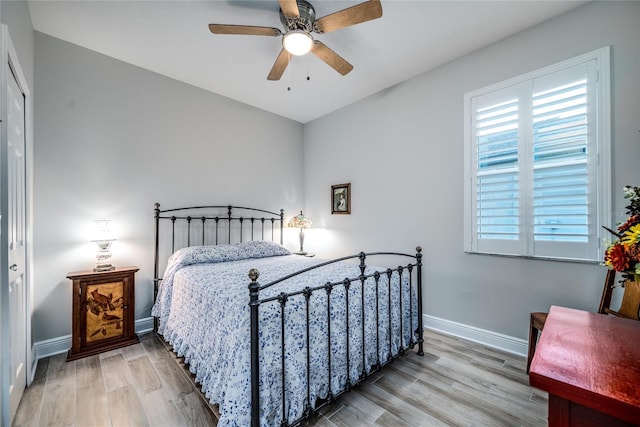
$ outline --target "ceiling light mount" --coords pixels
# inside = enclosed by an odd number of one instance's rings
[[[298,0],[296,1],[299,13],[299,16],[295,17],[287,17],[280,8],[280,19],[284,27],[290,30],[302,30],[310,33],[315,30],[314,25],[316,18],[315,10],[311,4],[304,0]]]

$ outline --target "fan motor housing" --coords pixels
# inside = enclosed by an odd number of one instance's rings
[[[307,32],[311,32],[314,30],[313,25],[315,21],[315,10],[311,4],[305,0],[297,0],[297,4],[299,12],[299,17],[291,19],[286,17],[280,8],[280,19],[283,25],[289,30],[302,30]]]

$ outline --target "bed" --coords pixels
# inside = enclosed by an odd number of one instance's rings
[[[157,334],[183,359],[204,396],[218,408],[219,426],[295,426],[318,413],[320,409],[410,349],[417,347],[417,355],[423,355],[422,322],[422,255],[419,246],[414,254],[390,252],[363,253],[332,260],[323,260],[291,254],[283,245],[284,212],[229,206],[201,206],[162,210],[155,204],[154,306],[152,310]],[[385,269],[368,265],[372,258],[393,266]]]

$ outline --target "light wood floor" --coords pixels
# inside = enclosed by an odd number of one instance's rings
[[[425,357],[420,357],[411,352],[341,397],[307,425],[318,426],[545,426],[547,414],[547,394],[529,386],[525,368],[525,359],[471,342],[430,331],[425,331]],[[26,389],[13,424],[13,426],[216,426],[216,420],[173,356],[152,333],[140,337],[142,343],[67,363],[65,354],[40,360],[34,382]]]

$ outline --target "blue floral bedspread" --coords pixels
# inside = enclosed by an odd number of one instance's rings
[[[169,260],[152,313],[159,318],[159,332],[186,361],[208,399],[219,406],[220,415],[219,426],[250,426],[251,398],[250,349],[249,269],[256,268],[260,271],[259,283],[264,284],[320,262],[314,259],[292,255],[284,248],[271,242],[248,242],[243,244],[185,248],[175,253]],[[385,362],[390,352],[397,353],[400,343],[398,338],[402,323],[402,345],[407,346],[417,324],[416,291],[409,292],[409,281],[405,270],[402,287],[402,317],[400,311],[397,273],[393,274],[391,284],[391,313],[389,317],[389,286],[386,274],[382,274],[378,290],[379,302],[376,309],[376,287],[373,279],[368,279],[364,288],[365,372],[369,372],[377,361]],[[346,292],[343,285],[335,286],[330,294],[331,330],[331,387],[334,395],[344,390],[349,377],[354,382],[363,372],[362,343],[362,286],[358,280],[352,283]],[[281,337],[281,304],[276,301],[260,305],[260,426],[280,425],[283,418],[282,400]],[[286,383],[285,418],[291,422],[302,416],[307,400],[306,300],[302,294],[288,299],[284,307],[285,327],[285,377]],[[321,290],[314,293],[309,300],[309,327],[311,403],[328,395],[328,358],[327,291]],[[357,263],[341,262],[313,270],[262,291],[260,299],[359,276],[360,272]],[[347,291],[349,304],[349,370],[347,374],[347,326],[346,311]],[[389,327],[395,339],[389,343]],[[372,273],[376,269],[370,266],[366,273]]]

